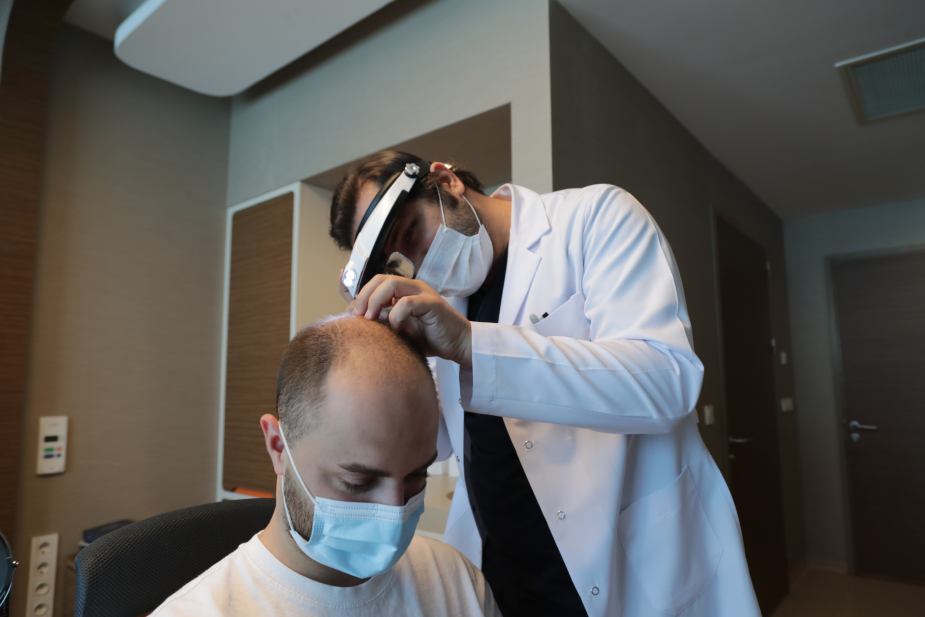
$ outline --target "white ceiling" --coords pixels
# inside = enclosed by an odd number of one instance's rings
[[[708,149],[785,219],[816,212],[925,197],[925,111],[861,127],[856,121],[837,72],[832,68],[835,62],[925,36],[925,2],[921,0],[696,0],[561,0],[571,14],[612,52]]]
[[[202,94],[213,96],[233,96],[380,9],[392,0],[351,0],[347,2],[332,2],[320,0],[177,0],[143,0],[116,29],[114,37],[115,55],[128,66]],[[71,10],[90,10],[82,0],[77,1]],[[118,12],[123,15],[133,4],[118,3]],[[112,28],[107,20],[104,27]]]
[[[925,0],[814,0],[807,2],[764,0],[561,0],[569,11],[642,81],[701,142],[785,219],[816,212],[925,197],[925,112],[863,126],[857,124],[833,63],[925,36]],[[139,5],[141,0],[75,0],[66,20],[111,40],[118,24]],[[315,1],[328,7],[351,3]]]
[[[127,18],[145,0],[74,0],[65,16],[65,20],[70,23],[104,38],[112,40],[119,24]]]

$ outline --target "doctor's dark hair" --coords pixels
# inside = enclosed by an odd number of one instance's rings
[[[404,376],[423,378],[436,393],[431,371],[424,354],[410,339],[396,333],[386,325],[360,317],[344,315],[321,320],[302,329],[289,343],[283,355],[277,374],[276,402],[277,412],[288,442],[292,443],[316,427],[320,421],[318,410],[325,401],[327,378],[333,368],[341,366],[351,354],[359,354],[363,361],[351,364],[351,369],[357,372],[356,381],[364,380],[364,372],[400,371]]]
[[[391,150],[385,150],[377,153],[362,161],[342,179],[335,189],[330,209],[330,235],[341,249],[351,250],[354,242],[353,225],[360,188],[370,180],[380,189],[392,176],[402,171],[407,163],[417,163],[424,171],[430,167],[428,162],[412,154]],[[427,173],[412,189],[409,198],[414,200],[423,196],[436,203],[436,197],[434,177]],[[472,172],[454,167],[453,171],[468,189],[484,194],[484,186]]]

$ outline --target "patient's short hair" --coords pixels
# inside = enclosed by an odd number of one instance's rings
[[[412,379],[423,378],[430,388],[435,388],[426,357],[412,341],[396,333],[386,325],[350,315],[342,315],[325,319],[303,328],[289,343],[283,355],[278,372],[276,401],[277,413],[288,441],[293,442],[315,427],[320,420],[317,411],[325,401],[327,378],[332,369],[343,365],[350,356],[359,355],[363,362],[356,363],[357,379],[362,380],[367,371],[387,372],[392,375],[400,374]]]

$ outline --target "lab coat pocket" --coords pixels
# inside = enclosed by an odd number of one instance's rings
[[[709,521],[702,505],[694,479],[686,467],[671,484],[632,504],[621,513],[619,521],[619,536],[629,564],[652,606],[661,613],[667,615],[678,615],[702,593],[715,575],[723,550],[719,540]]]
[[[576,292],[562,304],[552,310],[549,314],[534,325],[534,329],[544,336],[565,336],[584,340],[588,340],[590,332],[588,320],[584,312],[585,297],[580,292]]]

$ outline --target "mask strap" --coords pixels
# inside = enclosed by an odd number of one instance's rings
[[[301,487],[308,496],[312,503],[316,503],[315,499],[305,484],[296,466],[292,457],[290,448],[289,447],[283,431],[282,424],[280,424],[279,427],[280,436],[282,440],[290,465]]]
[[[463,193],[462,197],[466,202],[469,206],[473,213],[480,227],[482,226],[482,224],[478,215],[474,207],[465,195]]]
[[[441,194],[438,186],[439,185],[435,186],[441,211],[442,221],[443,219],[443,225],[447,227],[446,222],[443,203]],[[462,197],[472,211],[476,219],[479,226],[481,227],[482,225],[481,221],[478,215],[476,210],[467,197],[463,193]]]
[[[442,199],[441,193],[438,185],[435,184],[435,187],[437,194],[440,207],[443,225],[446,227],[446,222],[444,209],[444,205]]]
[[[286,500],[285,483],[285,474],[281,477],[282,491],[282,496],[284,507],[284,512],[288,523],[289,529],[295,531],[289,511],[288,504]]]

